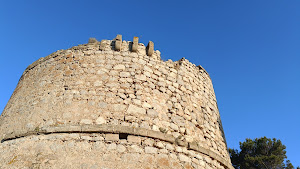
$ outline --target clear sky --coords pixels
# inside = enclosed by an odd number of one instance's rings
[[[183,57],[197,65],[202,65],[209,73],[213,81],[228,146],[232,148],[239,148],[239,142],[249,138],[267,137],[280,139],[286,147],[288,159],[296,166],[300,166],[300,50],[300,0],[254,0],[248,1],[232,0],[162,1],[137,1],[78,1],[72,0],[31,1],[1,1],[0,3],[0,99],[0,112],[2,112],[25,68],[36,60],[60,49],[66,49],[79,44],[87,43],[89,37],[94,37],[99,40],[104,39],[112,39],[118,34],[122,34],[124,40],[132,40],[134,36],[138,36],[141,42],[147,44],[149,40],[153,41],[156,49],[161,51],[163,59],[178,60]]]

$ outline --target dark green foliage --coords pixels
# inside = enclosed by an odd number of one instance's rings
[[[240,147],[241,151],[239,151],[235,149],[229,149],[232,165],[237,169],[294,169],[293,165],[291,164],[289,160],[286,161],[286,165],[284,162],[287,157],[286,154],[286,150],[285,152],[286,147],[282,144],[280,140],[276,140],[275,138],[271,139],[264,137],[260,138],[256,138],[255,140],[247,139],[246,140],[246,141],[242,143],[240,141]]]
[[[288,159],[286,162],[286,169],[294,169],[294,167],[290,162]],[[299,168],[298,166],[297,169]]]

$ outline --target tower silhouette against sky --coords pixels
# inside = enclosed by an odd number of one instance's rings
[[[118,35],[114,40],[104,40],[100,42],[91,37],[88,44],[76,46],[66,50],[60,50],[38,60],[30,65],[24,72],[15,90],[5,108],[0,118],[0,134],[1,139],[0,150],[0,168],[123,168],[216,168],[221,169],[232,168],[211,79],[206,71],[200,66],[196,66],[184,58],[174,62],[170,60],[166,61],[161,60],[159,51],[154,51],[154,43],[150,41],[147,46],[138,42],[138,38],[134,37],[132,42],[122,40],[122,36]]]

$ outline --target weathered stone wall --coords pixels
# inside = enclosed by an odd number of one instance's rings
[[[217,161],[208,156],[192,150],[152,138],[142,137],[129,135],[127,139],[119,139],[119,134],[83,134],[73,133],[69,134],[58,134],[42,135],[34,136],[30,136],[13,140],[7,141],[0,145],[0,153],[6,155],[0,158],[1,165],[10,168],[72,168],[76,169],[80,168],[87,169],[110,168],[122,169],[125,168],[185,168],[202,168],[208,169],[212,168],[223,169],[225,168]]]
[[[1,147],[0,165],[21,166],[22,161],[31,166],[35,165],[44,167],[62,165],[57,168],[73,164],[75,168],[85,166],[90,167],[94,166],[116,168],[123,166],[131,166],[137,168],[145,167],[149,164],[143,160],[151,159],[150,168],[158,167],[163,163],[171,168],[177,165],[181,167],[208,168],[230,168],[231,166],[211,79],[207,73],[201,66],[197,67],[185,59],[174,62],[169,60],[165,62],[161,60],[159,51],[153,51],[152,41],[147,48],[142,44],[133,43],[121,40],[118,36],[115,41],[105,40],[100,42],[92,40],[87,44],[77,46],[67,50],[61,50],[37,61],[28,67],[23,74],[12,96],[2,114],[0,119]],[[122,133],[126,135],[125,139],[119,139],[107,141],[104,133]],[[64,164],[63,156],[69,157],[68,164]],[[82,126],[92,126],[92,130],[84,130]],[[110,130],[108,126],[117,126],[118,130]],[[137,139],[138,143],[130,141],[131,136]],[[27,149],[33,156],[25,157]],[[132,146],[136,146],[139,152],[132,151]],[[84,157],[85,162],[78,162]],[[120,162],[121,166],[114,163],[116,161]],[[112,156],[114,160],[108,160],[112,158],[104,158]],[[49,160],[44,163],[41,159]],[[122,125],[126,130],[122,132]],[[116,147],[110,151],[109,147]],[[75,127],[81,126],[80,130]],[[103,125],[108,129],[104,130]],[[62,127],[64,131],[59,131]]]

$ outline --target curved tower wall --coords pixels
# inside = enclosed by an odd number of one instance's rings
[[[221,123],[215,95],[210,77],[206,71],[200,66],[196,66],[184,58],[176,62],[160,60],[160,51],[154,51],[152,41],[146,46],[138,42],[136,37],[133,42],[123,41],[120,35],[114,40],[103,40],[99,42],[93,39],[87,44],[73,47],[67,50],[60,50],[35,62],[26,69],[0,118],[0,136],[2,141],[0,145],[0,167],[18,167],[67,168],[74,167],[99,168],[103,167],[114,168],[221,168],[232,168]]]

